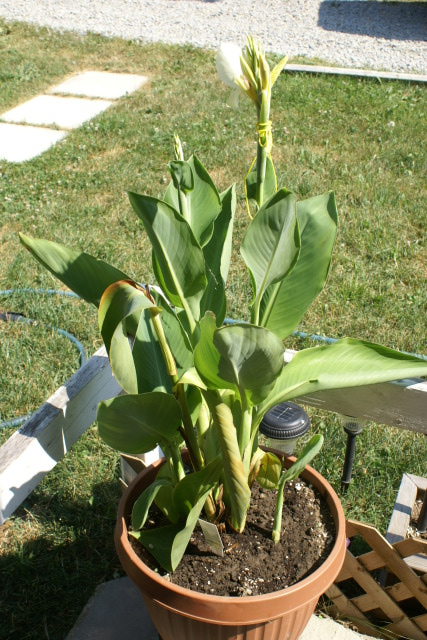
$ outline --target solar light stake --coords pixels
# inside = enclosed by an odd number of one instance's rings
[[[344,465],[342,478],[341,481],[341,489],[343,492],[347,491],[351,478],[355,452],[357,436],[362,432],[366,420],[346,416],[342,416],[344,430],[347,435],[347,442]]]
[[[287,454],[292,454],[298,439],[307,432],[310,427],[310,421],[308,416],[300,406],[292,402],[285,402],[277,405],[267,412],[260,425],[259,431],[265,438],[265,442],[266,446],[277,449]]]

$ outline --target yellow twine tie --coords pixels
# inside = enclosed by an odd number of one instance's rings
[[[256,124],[256,129],[258,136],[259,145],[263,148],[265,148],[268,155],[271,159],[271,151],[273,143],[272,134],[272,121],[270,120],[265,123],[260,122]],[[253,217],[250,210],[249,200],[247,192],[246,181],[254,166],[256,161],[256,157],[255,157],[245,177],[244,183],[246,204],[249,217],[252,221]],[[277,179],[273,164],[274,177],[275,175],[276,191],[277,189]]]
[[[273,142],[272,135],[272,123],[270,119],[268,122],[263,123],[261,122],[257,123],[256,128],[258,135],[258,140],[261,147],[266,149],[267,153],[270,154],[271,152]]]

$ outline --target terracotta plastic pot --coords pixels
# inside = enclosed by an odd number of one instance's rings
[[[309,576],[292,586],[272,593],[258,596],[235,597],[213,596],[197,592],[172,584],[147,567],[133,550],[128,540],[127,524],[133,503],[140,494],[154,479],[164,459],[157,461],[140,473],[125,491],[119,505],[115,534],[116,549],[124,570],[141,592],[147,609],[162,640],[297,640],[307,624],[321,595],[330,587],[341,570],[345,553],[345,519],[341,504],[335,492],[326,480],[311,467],[307,467],[302,476],[305,481],[313,485],[326,500],[334,520],[336,528],[336,541],[330,554],[323,564]],[[294,458],[289,458],[289,465]]]

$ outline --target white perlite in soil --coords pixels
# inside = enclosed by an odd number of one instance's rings
[[[310,58],[317,58],[332,64],[350,67],[425,74],[427,70],[427,2],[392,2],[349,0],[128,0],[0,0],[0,16],[8,20],[24,21],[63,30],[70,30],[83,33],[90,32],[144,41],[158,41],[181,44],[188,43],[205,48],[216,48],[221,41],[233,41],[243,45],[246,34],[257,36],[267,51]]]

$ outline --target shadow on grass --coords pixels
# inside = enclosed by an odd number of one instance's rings
[[[13,519],[5,523],[0,530],[0,582],[2,586],[0,604],[0,640],[16,640],[62,640],[73,626],[81,611],[94,592],[97,585],[122,573],[114,548],[113,533],[120,490],[117,482],[99,483],[93,487],[91,500],[85,503],[41,492],[36,493],[26,500]],[[37,536],[37,523],[43,519],[43,529],[50,532],[43,537]],[[21,541],[18,545],[11,538],[14,534]]]
[[[427,3],[422,1],[412,2],[384,2],[365,0],[328,0],[320,4],[318,20],[318,25],[324,30],[362,35],[378,38],[414,41],[425,41],[427,37]]]

